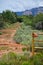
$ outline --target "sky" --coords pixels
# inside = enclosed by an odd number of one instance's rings
[[[29,9],[41,6],[43,6],[43,0],[0,0],[0,12],[2,12],[4,10],[10,10],[16,12],[20,11],[29,10]]]

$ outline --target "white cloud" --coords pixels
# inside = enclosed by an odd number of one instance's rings
[[[43,6],[43,2],[41,2],[40,1],[39,6]]]
[[[27,9],[30,9],[36,7],[43,6],[43,0],[0,0],[0,11],[2,11],[8,9],[15,11],[23,11]]]

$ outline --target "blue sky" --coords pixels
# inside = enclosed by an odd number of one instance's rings
[[[43,0],[0,0],[0,12],[4,11],[2,10],[8,10],[6,9],[10,10],[18,12],[16,11],[22,11],[36,7],[43,6]]]

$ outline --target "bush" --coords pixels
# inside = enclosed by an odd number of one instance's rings
[[[2,15],[3,19],[5,22],[14,23],[17,21],[16,13],[14,13],[8,10],[4,11],[3,11]]]
[[[26,61],[21,64],[23,65],[30,65],[29,62]]]
[[[18,55],[12,52],[9,52],[9,53],[2,56],[2,58],[0,58],[0,65],[43,65],[43,53],[38,54],[34,55],[34,57],[29,58],[29,55],[23,54],[25,55]]]
[[[0,13],[0,29],[6,28],[10,27],[10,25],[17,22],[18,20],[16,13],[9,11],[11,10],[5,10],[7,11],[2,11],[4,12]]]
[[[34,65],[43,65],[43,53],[42,53],[35,55],[34,58]]]
[[[0,21],[0,29],[3,29],[4,27],[4,22],[2,21]]]
[[[31,39],[32,39],[31,35],[32,29],[31,31],[31,26],[26,26],[23,22],[20,27],[17,31],[15,35],[14,36],[14,40],[18,43],[24,44],[28,44],[31,43]]]
[[[4,33],[0,32],[0,36],[1,35]]]
[[[33,21],[32,23],[33,16],[31,15],[28,16],[26,15],[22,16],[21,15],[22,20],[25,25],[32,25]]]
[[[21,49],[24,51],[28,51],[27,50],[25,47]]]

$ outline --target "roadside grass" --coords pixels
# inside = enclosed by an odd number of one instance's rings
[[[0,46],[0,51],[3,50],[9,50],[9,47],[7,46]]]
[[[4,29],[15,29],[19,27],[21,25],[19,24],[21,23],[17,22],[12,24],[8,23],[5,23]]]
[[[37,54],[33,56],[35,57],[28,57],[30,56],[25,54],[23,55],[19,55],[15,53],[11,52],[7,53],[9,54],[4,54],[0,59],[0,65],[43,65],[43,53]]]

